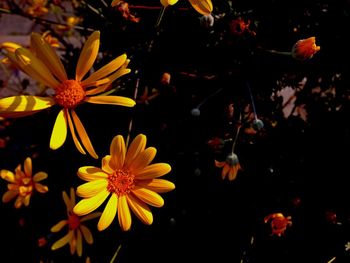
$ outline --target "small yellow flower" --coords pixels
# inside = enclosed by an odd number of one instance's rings
[[[132,220],[130,210],[145,224],[150,225],[153,221],[153,215],[148,205],[161,208],[164,204],[164,199],[157,193],[164,193],[172,190],[176,187],[172,182],[158,178],[170,172],[171,168],[169,164],[165,163],[160,163],[150,164],[156,155],[156,149],[153,147],[146,148],[146,135],[139,134],[132,142],[127,151],[123,137],[120,135],[114,137],[110,147],[110,155],[105,156],[102,161],[102,168],[87,166],[79,168],[78,172],[78,176],[82,179],[88,182],[78,187],[77,194],[84,198],[74,207],[73,211],[78,215],[85,215],[95,210],[110,196],[105,208],[98,223],[97,228],[101,231],[107,228],[113,221],[117,213],[120,226],[125,231],[130,229]]]
[[[58,39],[52,36],[50,32],[51,31],[47,31],[43,33],[42,36],[49,45],[55,48],[56,48],[60,47]]]
[[[70,190],[70,199],[65,191],[62,192],[64,201],[66,205],[67,209],[67,219],[62,220],[55,225],[51,228],[51,232],[59,232],[66,225],[68,229],[68,233],[52,245],[51,249],[55,250],[60,248],[69,243],[70,251],[72,255],[76,252],[79,257],[83,256],[82,255],[82,236],[88,244],[93,244],[93,237],[89,229],[81,223],[99,217],[102,213],[97,212],[81,218],[73,212],[73,208],[75,205],[75,193],[73,187]]]
[[[316,39],[315,37],[311,37],[309,38],[300,40],[295,43],[292,48],[292,57],[298,60],[304,61],[305,60],[312,58],[314,54],[318,52],[320,50],[320,46],[317,46],[316,43]]]
[[[47,5],[47,1],[45,0],[32,0],[29,7],[27,8],[26,13],[32,16],[38,17],[36,16],[42,16],[48,13],[49,10],[48,9],[46,6]]]
[[[8,191],[3,194],[2,201],[5,203],[9,202],[17,196],[15,203],[15,208],[19,208],[23,205],[28,206],[32,195],[34,191],[41,193],[45,193],[48,191],[48,187],[43,185],[39,182],[47,178],[47,173],[43,172],[37,172],[32,178],[32,161],[30,157],[27,157],[24,162],[24,172],[20,164],[16,168],[14,173],[8,170],[1,170],[0,172],[1,178],[9,182],[8,187]]]
[[[57,104],[62,108],[59,112],[54,125],[50,141],[50,148],[55,150],[61,147],[64,143],[66,139],[68,126],[74,141],[76,147],[82,154],[86,154],[81,144],[81,142],[91,157],[98,158],[82,123],[75,112],[76,107],[85,102],[97,104],[105,104],[132,107],[136,104],[132,99],[119,96],[112,96],[98,95],[109,89],[111,83],[121,76],[131,72],[127,67],[129,61],[124,53],[83,80],[84,76],[90,71],[97,57],[100,43],[100,35],[99,31],[95,31],[86,41],[79,58],[76,69],[75,79],[68,79],[67,74],[59,57],[53,48],[44,40],[42,36],[36,33],[32,33],[30,47],[33,52],[25,48],[13,45],[13,49],[8,48],[6,55],[16,67],[53,90],[54,94],[46,97],[21,95],[4,98],[0,99],[0,116],[7,117],[19,117],[33,114]],[[76,130],[80,139],[76,136]]]
[[[222,179],[226,179],[225,178],[228,174],[228,179],[231,181],[236,179],[237,174],[240,169],[241,171],[241,167],[239,162],[238,157],[235,153],[230,153],[232,154],[229,154],[224,162],[220,162],[215,160],[215,166],[218,167],[223,167],[221,175],[222,175]]]
[[[270,222],[271,227],[272,231],[271,235],[275,235],[280,236],[285,233],[286,230],[288,226],[292,225],[291,216],[289,216],[285,217],[282,213],[274,213],[269,215],[264,218],[264,222],[266,223]]]

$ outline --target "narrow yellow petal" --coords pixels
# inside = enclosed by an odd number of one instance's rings
[[[149,207],[144,203],[135,197],[134,197],[131,195],[127,195],[127,201],[130,208],[133,212],[144,224],[151,225],[153,221],[153,216],[151,211]]]
[[[65,191],[62,191],[62,196],[65,204],[67,208],[67,211],[71,211],[73,209],[74,205],[74,203],[73,205],[70,199]]]
[[[67,133],[67,117],[64,109],[61,109],[58,115],[57,116],[54,126],[51,136],[50,143],[50,148],[54,150],[55,150],[61,147],[64,143],[66,139]]]
[[[24,200],[25,199],[21,196],[18,196],[16,200],[15,199],[15,203],[14,205],[16,209],[18,209],[22,207]]]
[[[109,155],[105,155],[107,156],[103,157],[102,162],[102,170],[109,174],[112,174],[113,173],[115,169],[111,166],[113,166],[111,159],[113,158]]]
[[[60,59],[55,51],[44,39],[40,34],[32,32],[31,37],[31,48],[36,51],[35,52],[36,56],[43,62],[56,77],[62,82],[65,80],[67,80],[67,76],[63,65]]]
[[[211,13],[213,9],[213,5],[211,1],[212,0],[189,0],[194,9],[199,13],[203,15],[207,15]]]
[[[101,231],[105,230],[113,221],[116,215],[117,211],[118,202],[118,198],[116,194],[112,194],[102,214],[97,226],[98,230]]]
[[[18,190],[8,190],[10,191],[6,191],[2,197],[2,202],[5,203],[9,202],[10,201],[16,197],[19,193]]]
[[[95,31],[89,37],[85,43],[80,55],[77,65],[76,70],[76,79],[77,81],[81,81],[82,79],[86,74],[92,67],[96,59],[98,53],[100,42],[100,33],[99,31]]]
[[[22,46],[16,43],[12,42],[4,42],[0,45],[0,49],[4,49],[8,52],[13,53],[17,50],[16,49],[23,47]]]
[[[80,258],[82,255],[82,235],[79,229],[77,229],[77,247],[76,245],[77,250],[77,254]]]
[[[17,63],[24,69],[27,74],[38,81],[43,83],[45,85],[54,89],[56,87],[60,84],[53,76],[49,70],[43,62],[32,54],[30,51],[24,48],[19,48],[15,51],[15,55],[17,59]]]
[[[141,152],[145,150],[147,140],[146,136],[142,134],[140,134],[136,136],[130,145],[127,152],[125,160],[125,166],[129,168],[130,166],[130,165],[139,154]]]
[[[86,131],[78,116],[77,115],[73,109],[71,112],[72,113],[73,121],[77,130],[79,136],[84,146],[89,153],[93,158],[98,159],[98,156],[95,151],[93,147]]]
[[[120,169],[123,167],[125,158],[126,150],[125,144],[123,136],[119,135],[118,135],[114,137],[110,146],[110,150],[111,160],[112,161],[111,166],[114,170]]]
[[[48,174],[44,172],[40,172],[36,173],[33,177],[33,181],[35,182],[38,182],[43,180],[47,178],[48,176]]]
[[[31,176],[32,174],[32,161],[30,157],[27,157],[24,162],[24,171],[27,176]]]
[[[124,231],[128,231],[130,229],[132,221],[130,212],[126,198],[125,194],[121,196],[119,196],[118,201],[118,206],[117,210],[118,214],[118,220],[122,230]]]
[[[86,242],[89,244],[92,244],[93,242],[93,237],[91,232],[86,226],[82,225],[80,225],[80,229]]]
[[[138,178],[143,179],[152,179],[163,176],[171,171],[171,167],[169,164],[165,163],[156,163],[148,166],[141,170],[137,171],[135,171],[135,176],[138,180]]]
[[[106,189],[108,184],[108,181],[105,179],[96,179],[98,180],[91,181],[82,185],[78,186],[77,191],[77,195],[78,195],[83,198],[88,198],[92,197],[96,195],[104,189]]]
[[[86,97],[84,101],[89,103],[98,104],[116,105],[128,107],[132,107],[136,104],[134,100],[126,97],[120,96],[96,96],[92,97]]]
[[[85,166],[79,168],[77,173],[80,178],[86,181],[90,181],[98,179],[107,178],[108,178],[108,174],[105,173],[102,169],[92,166]]]
[[[148,148],[141,152],[134,160],[130,165],[129,168],[132,172],[135,172],[144,168],[152,162],[155,156],[157,151],[156,148],[152,147],[148,147]]]
[[[157,207],[161,207],[164,205],[164,201],[162,197],[158,194],[157,193],[145,188],[135,187],[132,191],[132,193],[142,201],[152,206]]]
[[[72,255],[75,253],[76,249],[77,242],[76,242],[77,240],[76,239],[75,232],[72,238],[69,242],[71,256]]]
[[[60,221],[56,224],[49,230],[52,232],[59,232],[66,224],[67,226],[68,221],[66,220],[62,220]]]
[[[84,199],[79,202],[78,203],[73,209],[73,212],[79,216],[85,215],[93,211],[99,207],[106,199],[110,193],[110,192],[105,189],[96,195],[90,198]]]
[[[37,192],[38,191],[40,193],[44,193],[48,192],[49,188],[48,190],[48,187],[39,183],[35,183],[34,186]]]
[[[74,205],[75,207],[75,191],[73,187],[71,187],[70,190],[70,201],[73,207]]]
[[[53,250],[59,249],[60,248],[67,244],[73,237],[74,232],[73,231],[69,231],[66,235],[54,243],[51,248]]]
[[[116,58],[95,72],[93,73],[86,79],[81,82],[81,85],[85,88],[90,86],[90,83],[92,83],[103,78],[104,78],[112,73],[118,69],[123,65],[127,58],[126,54],[124,54]]]
[[[8,170],[7,170],[4,169],[0,171],[0,174],[1,178],[9,182],[14,183],[15,183],[15,177],[14,173]]]
[[[101,216],[102,213],[100,212],[96,212],[92,213],[82,217],[80,220],[80,222],[82,222],[94,219]]]
[[[15,96],[3,98],[0,99],[0,115],[4,115],[3,114],[15,112],[15,113],[20,112],[26,112],[37,111],[45,109],[50,107],[54,105],[55,103],[54,99],[35,96],[19,95],[21,96]]]
[[[167,180],[161,179],[148,179],[146,180],[139,180],[138,179],[137,184],[139,187],[143,187],[158,193],[163,193],[168,192],[175,189],[175,184]]]
[[[75,133],[75,129],[71,118],[69,113],[67,109],[66,111],[66,115],[68,120],[69,127],[73,140],[74,143],[79,152],[85,155],[86,153],[82,146],[81,145]]]

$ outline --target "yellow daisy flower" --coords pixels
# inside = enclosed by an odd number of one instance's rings
[[[54,95],[45,97],[21,95],[4,98],[0,99],[0,116],[7,117],[19,117],[29,115],[48,108],[56,104],[62,108],[59,112],[54,125],[50,141],[50,148],[55,150],[62,146],[66,139],[67,131],[68,126],[71,133],[76,147],[82,154],[86,154],[81,144],[81,142],[91,157],[98,158],[82,123],[75,112],[76,107],[85,102],[97,104],[106,104],[132,107],[136,104],[132,99],[119,96],[115,96],[97,95],[109,89],[111,83],[121,76],[130,72],[127,66],[129,61],[124,53],[83,80],[83,77],[89,72],[93,65],[98,54],[100,39],[100,35],[99,31],[95,31],[87,40],[81,52],[76,69],[75,79],[69,79],[61,61],[53,48],[44,40],[42,36],[36,33],[32,33],[31,38],[31,51],[25,48],[12,45],[13,49],[7,49],[7,57],[20,69],[33,78],[42,83],[46,86],[53,89]],[[76,130],[80,139],[76,136]]]
[[[45,193],[48,191],[48,187],[43,185],[39,182],[47,178],[47,173],[43,172],[37,172],[32,178],[32,161],[30,157],[27,157],[24,162],[24,172],[20,164],[15,168],[15,173],[4,169],[0,171],[1,178],[9,182],[8,187],[8,191],[4,193],[1,200],[5,203],[9,202],[17,196],[15,203],[15,208],[19,208],[23,205],[28,206],[32,195],[34,191],[41,193]]]
[[[153,221],[153,215],[148,205],[161,208],[164,204],[164,199],[157,193],[163,193],[175,189],[175,185],[171,182],[163,179],[158,178],[170,172],[171,168],[169,164],[165,163],[160,163],[150,164],[156,155],[156,149],[153,147],[146,148],[146,136],[140,133],[132,142],[127,151],[123,137],[120,135],[115,136],[110,147],[110,155],[105,156],[102,161],[102,168],[87,166],[79,168],[78,175],[82,180],[89,181],[77,188],[77,194],[84,198],[74,207],[73,211],[78,215],[85,215],[95,210],[110,196],[105,208],[96,227],[101,231],[107,228],[112,223],[117,213],[120,226],[125,231],[130,229],[132,220],[130,210],[145,224],[150,225]]]
[[[215,160],[215,166],[218,167],[223,168],[221,174],[223,180],[228,175],[229,182],[230,181],[235,180],[238,172],[241,168],[238,158],[238,156],[234,153],[230,153],[232,154],[229,154],[224,162],[220,162]]]
[[[81,218],[73,212],[73,208],[75,205],[75,193],[73,187],[70,190],[70,199],[65,191],[63,191],[63,199],[66,205],[67,209],[67,219],[59,222],[51,228],[51,232],[59,232],[64,226],[68,226],[68,233],[52,245],[51,249],[55,250],[60,248],[69,243],[70,251],[72,255],[76,252],[79,257],[83,256],[82,255],[82,236],[88,244],[93,244],[93,237],[90,231],[86,226],[82,225],[83,222],[99,217],[102,214],[99,212],[93,213],[87,216]]]

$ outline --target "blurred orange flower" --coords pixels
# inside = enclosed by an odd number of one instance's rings
[[[218,167],[223,167],[221,175],[223,180],[228,174],[228,178],[230,181],[235,180],[237,175],[238,171],[242,169],[239,162],[238,157],[235,153],[230,153],[232,154],[229,154],[224,162],[220,162],[215,160],[215,166]]]
[[[5,203],[9,202],[17,196],[15,203],[15,208],[19,208],[23,205],[28,206],[32,195],[34,191],[41,193],[45,193],[48,191],[48,187],[43,185],[39,182],[47,178],[47,173],[43,172],[37,172],[32,178],[32,161],[30,157],[27,157],[24,162],[24,170],[23,172],[20,163],[16,168],[14,173],[8,170],[4,170],[4,169],[0,171],[1,178],[9,182],[8,187],[8,191],[3,194],[2,201]]]
[[[38,17],[36,16],[42,16],[48,13],[49,10],[48,9],[46,6],[47,4],[47,0],[31,0],[33,1],[29,2],[30,6],[27,8],[26,13],[32,16]]]
[[[317,46],[316,43],[316,39],[315,37],[311,37],[309,38],[300,40],[295,43],[292,48],[292,57],[298,60],[302,60],[300,61],[306,60],[312,58],[314,54],[318,52],[320,50],[320,46]]]
[[[146,136],[142,134],[138,134],[127,149],[123,137],[120,135],[115,136],[110,147],[110,155],[105,156],[102,161],[102,168],[87,166],[79,168],[78,172],[78,176],[82,179],[88,182],[78,187],[77,194],[84,198],[74,207],[73,211],[78,215],[85,215],[95,210],[110,196],[103,212],[97,226],[98,230],[102,231],[109,226],[117,215],[122,230],[126,231],[130,229],[132,221],[130,210],[145,224],[150,225],[153,221],[153,215],[148,205],[161,208],[164,204],[164,199],[157,193],[164,193],[175,189],[175,185],[171,182],[163,179],[158,178],[170,172],[171,166],[166,163],[160,163],[150,164],[156,155],[156,149],[153,147],[146,148]]]
[[[70,246],[70,251],[72,255],[76,252],[79,257],[83,256],[82,255],[82,236],[88,244],[93,244],[93,237],[91,231],[85,226],[81,223],[98,217],[102,214],[100,212],[96,212],[89,215],[81,218],[73,212],[73,208],[75,205],[75,193],[73,187],[70,190],[70,199],[65,191],[62,192],[64,201],[66,205],[67,209],[67,219],[62,220],[55,225],[51,228],[51,232],[59,232],[64,226],[68,226],[68,233],[63,237],[54,243],[51,248],[53,251],[60,248],[67,244],[71,245]]]
[[[282,213],[274,213],[269,215],[264,218],[264,222],[266,223],[270,222],[271,227],[272,231],[271,235],[275,235],[280,236],[286,232],[287,227],[292,225],[291,216],[289,216],[285,217]]]

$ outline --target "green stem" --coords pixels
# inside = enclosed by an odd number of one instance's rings
[[[121,248],[121,244],[120,244],[117,249],[110,262],[111,263],[113,263],[115,260]]]

